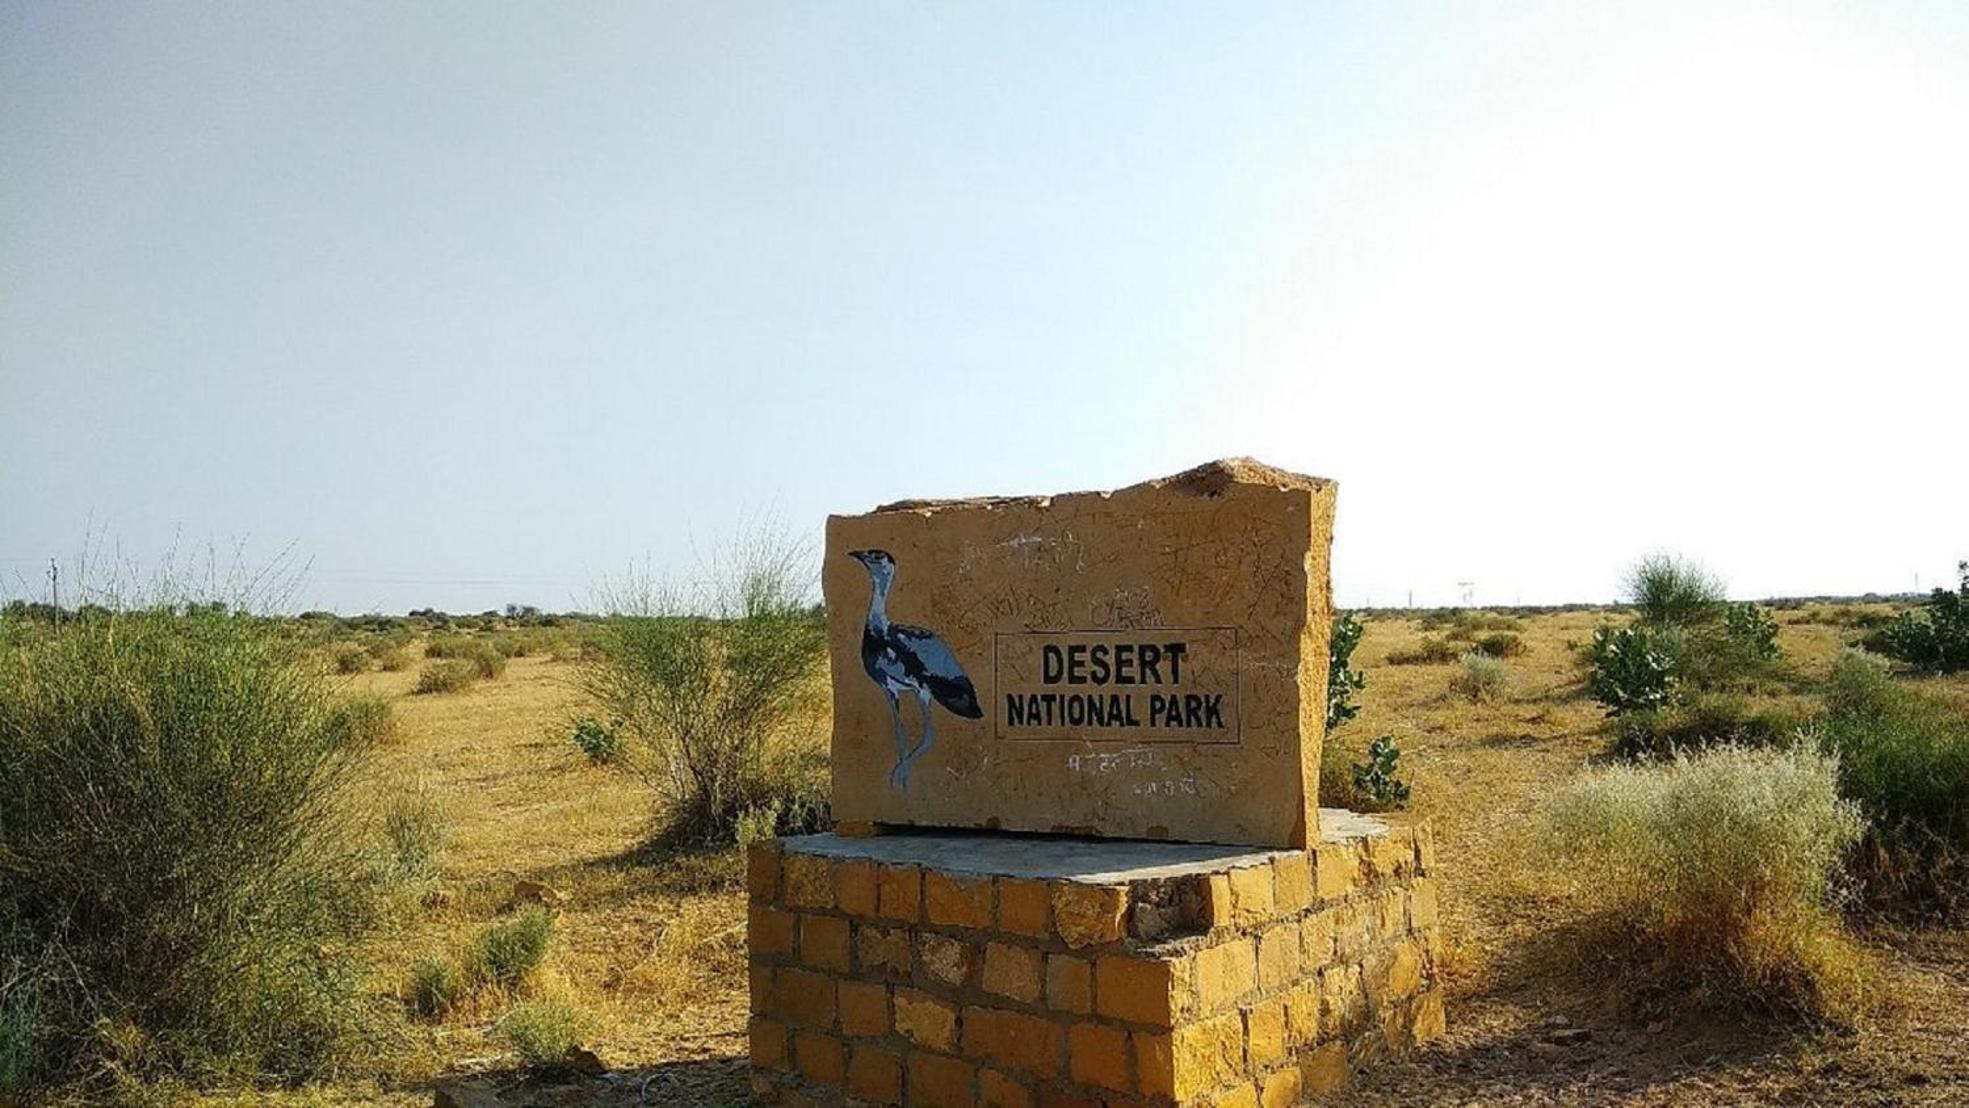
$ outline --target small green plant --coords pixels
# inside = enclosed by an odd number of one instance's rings
[[[408,651],[400,645],[388,644],[379,644],[371,649],[377,669],[386,672],[400,672],[408,667],[410,660]]]
[[[435,955],[424,955],[413,965],[410,981],[410,1005],[416,1014],[427,1019],[439,1019],[451,1011],[463,997],[466,987],[464,977],[452,960]]]
[[[621,756],[620,720],[606,726],[591,716],[583,716],[576,721],[573,728],[573,742],[590,761],[600,764],[613,763]]]
[[[1663,553],[1645,557],[1629,570],[1625,590],[1642,622],[1663,626],[1693,626],[1714,621],[1723,605],[1725,596],[1721,581],[1700,564],[1669,554]]]
[[[1609,715],[1618,716],[1631,712],[1657,710],[1668,704],[1677,684],[1674,647],[1668,637],[1643,625],[1617,629],[1605,626],[1596,627],[1589,650],[1591,670],[1586,686],[1593,697],[1605,706]]]
[[[1507,668],[1501,661],[1476,651],[1462,655],[1460,669],[1451,677],[1450,686],[1452,690],[1473,702],[1486,702],[1497,699],[1504,693],[1508,679]]]
[[[1474,640],[1473,648],[1476,652],[1498,659],[1516,657],[1525,653],[1526,648],[1520,636],[1511,632],[1491,632],[1483,635]]]
[[[536,906],[524,910],[511,920],[488,927],[479,937],[474,967],[478,980],[509,989],[524,980],[544,959],[554,930],[553,918],[545,908]]]
[[[478,639],[468,634],[445,634],[431,637],[426,643],[424,653],[427,658],[440,659],[455,659],[468,657],[482,645]]]
[[[348,675],[359,674],[367,671],[372,661],[370,653],[362,647],[351,643],[336,644],[331,653],[332,666],[338,674]]]
[[[1410,797],[1410,786],[1399,777],[1400,750],[1390,735],[1383,735],[1373,740],[1366,751],[1367,762],[1353,764],[1350,771],[1356,795],[1362,799],[1364,811],[1385,811],[1406,807]]]
[[[357,696],[343,699],[331,709],[329,720],[331,726],[341,729],[347,740],[360,748],[383,745],[394,742],[398,736],[398,726],[393,706],[388,699],[378,696]]]
[[[1665,706],[1626,713],[1614,721],[1614,754],[1629,758],[1664,758],[1721,744],[1760,746],[1783,742],[1795,735],[1805,721],[1789,713],[1775,709],[1755,710],[1745,698],[1733,694],[1701,693]]]
[[[1924,672],[1954,672],[1969,669],[1969,561],[1958,564],[1959,586],[1955,592],[1935,589],[1926,604],[1925,616],[1905,611],[1865,639],[1866,647]]]
[[[1353,614],[1341,614],[1334,623],[1331,636],[1327,696],[1326,727],[1330,730],[1344,724],[1358,714],[1359,706],[1354,701],[1354,694],[1365,687],[1366,675],[1351,668],[1351,658],[1364,633],[1364,626]]]
[[[1424,636],[1415,648],[1389,653],[1388,662],[1392,665],[1446,665],[1457,661],[1463,652],[1458,646],[1441,638]]]
[[[1863,976],[1833,908],[1842,855],[1859,839],[1865,822],[1856,806],[1838,796],[1838,761],[1807,744],[1784,749],[1721,747],[1662,763],[1618,766],[1589,773],[1548,802],[1543,823],[1548,847],[1596,919],[1593,941],[1615,965],[1648,967],[1712,1000],[1746,1000],[1837,1019],[1852,1015]]]
[[[448,833],[448,822],[436,795],[422,783],[394,794],[388,802],[383,820],[387,850],[383,866],[385,880],[397,884],[423,884],[435,879]]]
[[[420,674],[414,691],[418,694],[440,694],[460,692],[472,686],[480,677],[479,667],[468,661],[459,659],[441,661],[427,666]]]
[[[515,1052],[526,1069],[550,1071],[568,1065],[572,1056],[580,1047],[587,1023],[585,1014],[562,1001],[534,1000],[520,1004],[499,1020],[497,1027],[498,1034]]]

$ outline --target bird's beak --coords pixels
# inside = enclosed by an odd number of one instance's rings
[[[867,551],[863,550],[849,551],[847,556],[867,566]]]

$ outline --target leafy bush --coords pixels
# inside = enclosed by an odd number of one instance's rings
[[[435,793],[421,784],[398,792],[389,799],[384,816],[384,827],[387,849],[383,867],[386,880],[399,884],[427,883],[436,877],[448,832],[448,821]]]
[[[1485,702],[1503,695],[1508,679],[1507,669],[1503,663],[1487,655],[1473,651],[1462,656],[1460,670],[1452,676],[1450,683],[1451,690],[1474,702]]]
[[[1863,654],[1847,653],[1835,665],[1822,732],[1824,740],[1840,757],[1843,793],[1860,805],[1871,821],[1869,849],[1860,855],[1860,871],[1873,897],[1881,903],[1957,916],[1969,905],[1969,775],[1969,718],[1944,700],[1895,683],[1879,662]]]
[[[427,641],[424,651],[425,657],[435,659],[456,659],[469,657],[484,646],[475,636],[467,634],[448,634],[433,636]]]
[[[1351,657],[1364,632],[1364,625],[1353,614],[1342,614],[1334,623],[1331,635],[1327,692],[1326,727],[1330,730],[1350,721],[1360,710],[1353,700],[1354,693],[1365,687],[1365,675],[1351,668]]]
[[[1477,652],[1493,658],[1503,659],[1522,655],[1526,649],[1522,640],[1517,634],[1509,632],[1495,632],[1481,636],[1474,641],[1473,649]]]
[[[554,928],[552,915],[544,907],[534,906],[524,910],[511,920],[487,928],[479,937],[474,965],[474,976],[482,982],[508,988],[518,984],[544,960]]]
[[[459,692],[471,687],[480,677],[479,667],[470,661],[459,659],[443,661],[427,666],[421,673],[414,690],[418,694],[439,694]]]
[[[335,645],[331,652],[331,659],[334,670],[339,674],[350,675],[366,672],[371,663],[371,655],[365,648],[351,643],[344,643]]]
[[[398,736],[397,722],[393,706],[388,699],[378,696],[358,696],[342,699],[330,709],[329,723],[343,732],[345,740],[358,748],[384,745],[395,741]]]
[[[1351,766],[1351,777],[1356,795],[1362,799],[1361,811],[1384,811],[1406,807],[1410,797],[1410,786],[1399,778],[1400,751],[1391,736],[1384,735],[1372,741],[1367,750],[1367,761]]]
[[[480,643],[460,659],[470,664],[479,678],[493,680],[503,676],[507,665],[507,658],[487,644]]]
[[[619,720],[606,727],[592,716],[583,716],[576,721],[573,728],[573,743],[594,763],[609,763],[618,759],[621,753],[619,730],[621,725]]]
[[[1663,626],[1691,626],[1709,622],[1716,619],[1725,601],[1723,583],[1700,564],[1665,553],[1645,557],[1628,571],[1625,590],[1642,622]]]
[[[567,1065],[572,1055],[580,1048],[587,1021],[583,1013],[570,1005],[558,1001],[536,1000],[520,1004],[502,1018],[496,1027],[500,1036],[515,1052],[525,1068],[537,1070],[552,1070]]]
[[[1669,702],[1678,681],[1675,650],[1662,634],[1641,625],[1618,629],[1602,626],[1595,629],[1589,652],[1591,668],[1587,684],[1590,694],[1607,708],[1609,714],[1617,716],[1630,712],[1659,710]]]
[[[1684,701],[1625,714],[1616,721],[1614,754],[1631,758],[1664,758],[1721,744],[1759,746],[1787,741],[1805,722],[1795,715],[1776,709],[1754,710],[1744,697],[1726,694],[1699,694]]]
[[[463,976],[452,961],[436,955],[425,955],[413,965],[410,984],[410,1005],[417,1014],[427,1019],[441,1018],[456,1006],[464,994],[466,986]]]
[[[403,646],[391,644],[381,644],[371,649],[376,667],[385,672],[400,672],[409,666],[409,654]]]
[[[1678,983],[1691,983],[1712,999],[1744,999],[1821,1016],[1842,1017],[1853,1013],[1858,976],[1832,910],[1841,855],[1860,838],[1864,822],[1856,806],[1838,796],[1839,767],[1835,759],[1805,745],[1786,749],[1717,748],[1661,764],[1616,767],[1590,773],[1552,799],[1543,818],[1549,848],[1590,902],[1603,932],[1596,939],[1621,965],[1643,965]]]
[[[0,1063],[14,1088],[118,1070],[131,1076],[172,1075],[189,1080],[306,1078],[351,1051],[362,1026],[352,946],[364,921],[363,865],[338,803],[362,737],[334,717],[328,691],[302,640],[257,619],[201,607],[191,612],[108,612],[26,636],[0,633],[0,865]]]
[[[1459,659],[1464,652],[1453,644],[1442,639],[1424,636],[1414,649],[1391,652],[1387,661],[1392,665],[1426,665],[1449,664]]]
[[[802,561],[793,550],[766,542],[741,551],[734,570],[713,576],[694,595],[680,597],[633,578],[618,585],[606,602],[613,612],[596,631],[598,655],[581,663],[576,681],[591,703],[622,724],[622,734],[634,744],[626,761],[649,781],[664,804],[669,838],[707,842],[731,842],[740,815],[789,796],[801,783],[789,770],[811,771],[819,744],[810,727],[824,665],[824,627],[796,588]]]
[[[1953,672],[1969,669],[1969,561],[1958,565],[1960,581],[1957,592],[1935,589],[1927,602],[1925,618],[1905,611],[1864,641],[1867,648],[1927,672]]]

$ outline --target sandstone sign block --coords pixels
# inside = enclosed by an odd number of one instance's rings
[[[1335,492],[1334,483],[1235,458],[1115,491],[951,501],[908,501],[828,521],[824,573],[834,704],[832,761],[834,814],[845,825],[923,825],[1298,847],[1318,841],[1317,789],[1331,612],[1328,565]]]

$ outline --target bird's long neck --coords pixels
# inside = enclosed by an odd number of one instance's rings
[[[890,582],[886,579],[878,577],[873,579],[873,586],[866,624],[867,628],[879,636],[886,635],[889,625],[886,613],[886,603]]]

